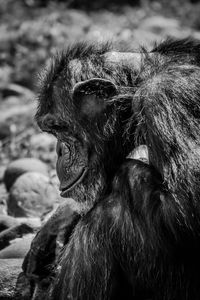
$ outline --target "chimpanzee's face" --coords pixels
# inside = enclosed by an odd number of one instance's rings
[[[106,105],[106,100],[116,93],[115,86],[107,80],[99,79],[92,79],[76,84],[71,93],[62,93],[57,86],[53,88],[53,95],[51,95],[51,105],[44,107],[44,99],[39,104],[38,111],[36,117],[39,127],[44,131],[54,134],[57,139],[57,165],[56,163],[57,174],[60,181],[60,186],[61,196],[66,197],[71,196],[70,192],[75,190],[82,185],[81,189],[85,191],[91,185],[99,186],[98,178],[106,176],[101,174],[104,170],[104,166],[110,159],[107,158],[106,161],[101,161],[101,155],[104,151],[105,137],[104,131],[105,127],[108,122],[108,118],[106,111],[110,109]]]
[[[70,191],[74,189],[83,179],[86,175],[88,171],[91,160],[89,153],[90,152],[87,139],[85,135],[80,131],[78,133],[78,128],[74,126],[73,130],[66,118],[65,124],[59,117],[56,113],[47,113],[43,115],[39,115],[38,111],[37,120],[38,124],[40,128],[44,131],[54,135],[57,139],[57,145],[56,149],[57,155],[57,159],[56,168],[58,177],[60,182],[60,186],[61,196],[64,197],[68,196]]]

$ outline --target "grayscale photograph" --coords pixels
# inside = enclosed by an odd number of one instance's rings
[[[200,300],[200,0],[0,0],[0,300]]]

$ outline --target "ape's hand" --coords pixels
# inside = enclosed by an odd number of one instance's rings
[[[68,199],[61,204],[49,219],[43,226],[32,241],[31,247],[25,258],[22,268],[27,277],[31,279],[36,280],[49,277],[51,270],[50,266],[55,263],[58,253],[62,246],[67,243],[71,233],[80,216],[79,213],[79,208],[73,199]]]

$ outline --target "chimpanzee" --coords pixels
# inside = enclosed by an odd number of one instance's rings
[[[58,156],[57,171],[60,182],[61,196],[71,197],[83,204],[82,216],[78,219],[72,230],[70,241],[66,237],[65,245],[61,251],[59,262],[55,263],[55,276],[46,299],[104,300],[109,299],[143,299],[147,298],[159,300],[191,300],[200,299],[200,176],[200,42],[186,39],[177,41],[167,40],[155,46],[150,53],[143,48],[138,53],[116,51],[111,44],[96,45],[85,43],[75,44],[54,58],[42,75],[38,111],[36,117],[40,129],[54,134],[58,138],[57,151]],[[127,158],[133,149],[142,144],[147,145],[149,156],[149,164]]]

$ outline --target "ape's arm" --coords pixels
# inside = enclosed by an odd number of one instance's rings
[[[164,224],[164,209],[168,215],[172,213],[170,219],[174,217],[170,207],[168,207],[167,200],[162,189],[161,178],[153,168],[141,162],[134,160],[127,160],[114,180],[111,194],[103,199],[84,217],[80,221],[75,228],[74,232],[70,241],[63,251],[62,258],[58,267],[58,276],[52,288],[51,299],[57,299],[62,300],[66,299],[75,300],[95,299],[99,300],[112,299],[133,299],[135,282],[139,276],[148,276],[147,272],[151,272],[152,267],[156,261],[156,255],[162,249],[164,240],[163,230],[170,230],[169,238],[172,231],[168,228],[174,224]],[[117,289],[117,281],[121,286],[122,295]],[[144,268],[138,270],[138,263],[142,263]],[[126,288],[123,284],[121,280],[127,281]],[[131,291],[128,281],[132,285]],[[148,261],[150,257],[152,261]]]
[[[53,291],[51,295],[51,299],[63,300],[66,299],[74,300],[83,299],[85,300],[90,299],[105,300],[110,298],[113,288],[115,284],[114,280],[115,276],[113,272],[117,272],[114,261],[115,260],[111,240],[112,230],[116,231],[112,217],[106,208],[114,209],[117,204],[117,198],[114,205],[114,199],[110,199],[112,203],[106,203],[104,200],[99,203],[85,216],[80,220],[75,229],[70,241],[63,250],[62,258],[57,267],[58,269],[58,279],[54,282]]]
[[[60,249],[68,240],[70,236],[73,229],[77,223],[80,218],[79,210],[79,206],[71,199],[66,199],[57,209],[48,220],[42,227],[33,240],[29,251],[26,256],[22,266],[24,273],[31,281],[36,283],[45,280],[46,284],[53,274],[51,265],[56,263],[58,253]]]

